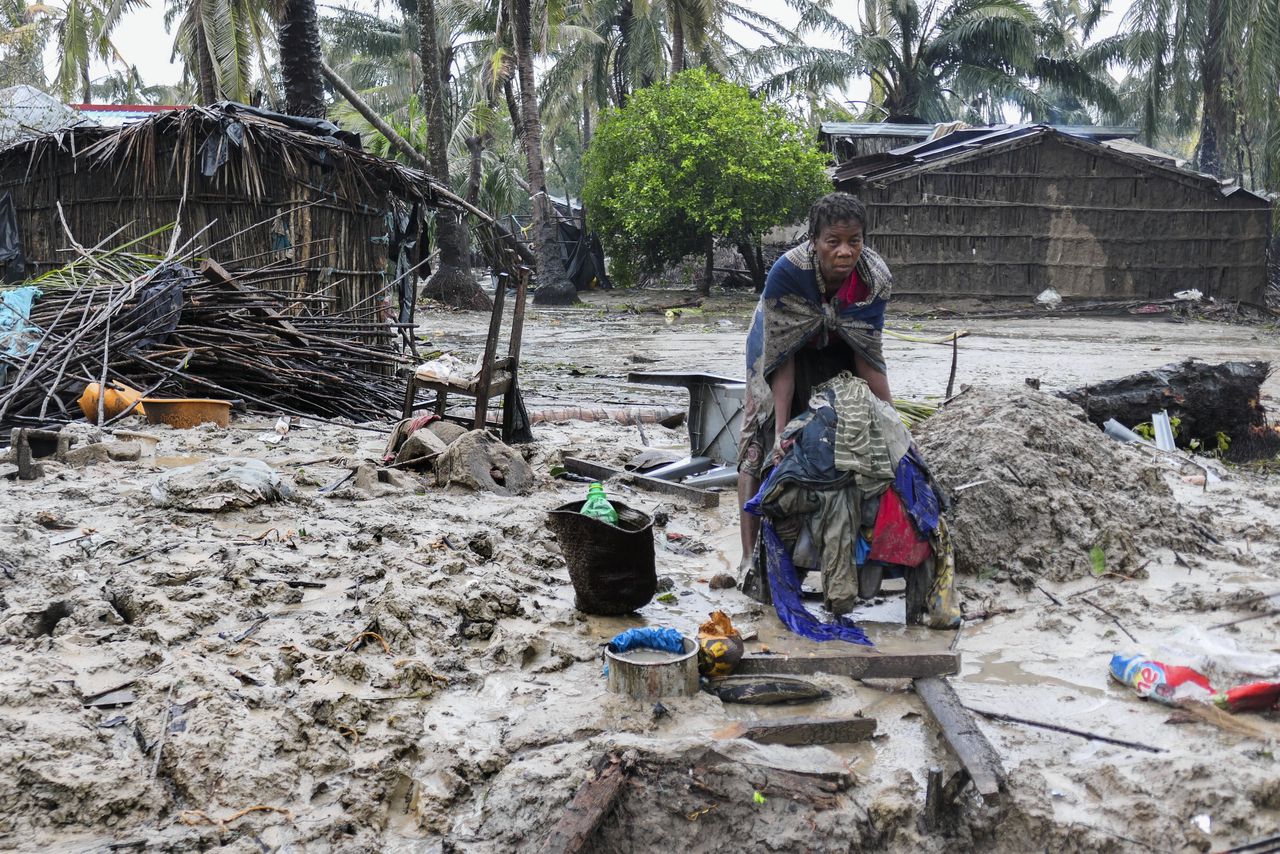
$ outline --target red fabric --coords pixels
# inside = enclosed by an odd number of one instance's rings
[[[894,489],[890,488],[882,495],[872,538],[869,560],[909,567],[919,566],[932,553],[928,539],[921,537],[905,510],[899,497]]]
[[[858,278],[856,267],[848,279],[837,293],[836,298],[842,306],[852,305],[866,300],[869,295],[869,288]]]

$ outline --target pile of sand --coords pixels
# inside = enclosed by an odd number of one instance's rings
[[[1100,549],[1106,570],[1132,574],[1162,548],[1197,551],[1210,541],[1206,515],[1178,504],[1153,457],[1110,439],[1086,420],[1080,407],[1028,387],[1014,391],[971,389],[919,427],[914,435],[936,477],[955,499],[951,525],[959,572],[979,574],[995,569],[1015,578],[1040,575],[1058,581],[1081,577],[1095,570],[1093,549]],[[986,482],[955,491],[978,480]]]

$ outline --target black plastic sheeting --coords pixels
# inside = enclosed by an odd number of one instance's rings
[[[121,327],[130,330],[130,350],[136,350],[162,344],[176,328],[181,319],[184,287],[196,279],[196,274],[188,268],[180,265],[167,265],[159,270],[142,290],[135,305],[121,317]]]
[[[204,177],[213,177],[229,160],[232,147],[239,148],[243,145],[245,128],[234,116],[238,114],[245,114],[273,121],[314,136],[333,139],[348,147],[361,150],[360,135],[341,129],[327,119],[292,116],[230,101],[221,101],[212,108],[222,113],[219,129],[210,135],[201,146],[201,170]]]
[[[389,210],[386,215],[388,254],[394,265],[393,287],[398,300],[398,323],[405,324],[412,323],[416,298],[416,284],[419,278],[430,277],[430,265],[417,266],[418,259],[429,255],[429,247],[424,245],[422,253],[417,251],[419,239],[426,240],[421,225],[421,208],[415,203],[403,210]]]
[[[612,284],[605,273],[605,260],[601,245],[594,232],[585,232],[572,222],[561,220],[558,224],[558,239],[561,256],[569,279],[574,283],[576,290],[586,290],[594,288],[611,288]]]
[[[25,278],[25,259],[22,251],[21,240],[17,222],[16,209],[10,193],[7,192],[0,196],[0,280],[6,283],[14,284],[22,282]]]

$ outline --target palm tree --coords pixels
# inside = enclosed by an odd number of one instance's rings
[[[29,5],[25,0],[0,0],[0,88],[26,83],[43,89],[45,82],[42,57],[44,46],[50,34],[52,23],[43,6]]]
[[[786,69],[768,77],[761,86],[762,93],[776,95],[789,91],[818,92],[847,85],[855,76],[868,75],[872,84],[869,105],[896,122],[936,122],[962,118],[973,121],[1003,121],[1003,108],[1011,103],[1033,117],[1047,112],[1049,105],[1038,89],[1046,83],[1089,100],[1106,96],[1097,86],[1102,81],[1073,59],[1051,57],[1044,49],[1044,26],[1033,10],[1022,0],[865,0],[857,27],[829,11],[826,0],[788,0],[802,12],[798,31],[822,31],[835,36],[843,47],[827,49],[801,44],[770,45],[753,53],[750,63],[755,70]]]
[[[1142,99],[1141,119],[1146,136],[1154,135],[1167,115],[1173,115],[1177,129],[1189,132],[1198,121],[1199,135],[1196,159],[1201,170],[1213,173],[1251,174],[1255,182],[1266,187],[1280,172],[1280,118],[1277,104],[1280,81],[1280,9],[1274,0],[1136,0],[1127,15],[1125,36],[1128,59],[1140,72]]]
[[[422,75],[422,97],[426,122],[427,159],[431,171],[439,181],[448,184],[450,179],[447,142],[446,89],[441,66],[435,0],[417,0],[419,53]],[[439,211],[435,220],[436,241],[440,251],[438,266],[427,283],[426,292],[451,305],[480,309],[492,307],[490,302],[471,274],[468,224],[445,211]]]
[[[125,69],[116,71],[92,83],[91,89],[95,102],[123,104],[158,104],[168,105],[188,103],[192,100],[192,92],[180,86],[162,85],[147,85],[142,79],[135,65]]]
[[[543,156],[541,119],[535,86],[531,10],[531,0],[508,0],[515,37],[515,59],[520,88],[520,110],[521,136],[525,151],[528,182],[530,186],[539,283],[533,299],[540,304],[568,304],[576,301],[576,289],[568,278],[560,252],[554,211],[547,194]]]
[[[199,103],[210,104],[224,99],[248,103],[255,100],[256,92],[263,92],[271,102],[275,88],[268,65],[274,48],[271,19],[267,6],[259,0],[169,0],[165,15],[165,28],[174,34],[173,57],[181,60],[184,68],[184,79],[193,84]]]
[[[103,0],[66,0],[65,5],[43,7],[53,15],[53,34],[59,58],[58,70],[54,82],[55,89],[64,100],[71,100],[78,95],[80,102],[89,103],[92,97],[89,69],[93,60],[126,63],[111,39],[111,35],[125,13],[142,4],[145,0],[116,0],[110,3]]]
[[[292,115],[318,118],[325,116],[325,105],[321,53],[320,33],[315,0],[284,0],[278,27],[280,68],[283,87],[285,112]]]

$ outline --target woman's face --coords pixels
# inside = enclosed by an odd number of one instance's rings
[[[846,281],[853,271],[862,251],[863,245],[863,229],[861,224],[855,220],[842,220],[823,227],[813,242],[820,272],[825,280],[833,283]]]

